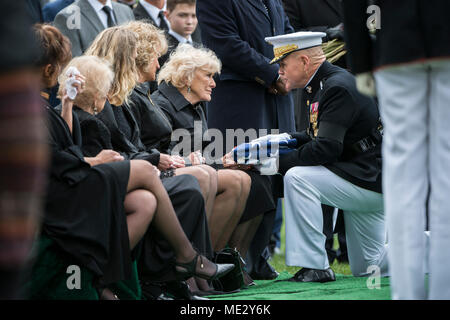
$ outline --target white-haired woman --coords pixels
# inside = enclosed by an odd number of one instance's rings
[[[181,136],[177,139],[165,137],[167,152],[171,152],[172,148],[186,138],[191,139],[192,145],[190,150],[194,151],[194,122],[199,120],[202,125],[202,137],[208,128],[204,111],[205,103],[211,100],[211,95],[215,85],[214,76],[221,71],[221,62],[213,52],[205,48],[195,48],[189,45],[179,45],[159,72],[158,77],[158,90],[151,95],[151,99],[161,108],[171,125],[172,130],[187,129],[189,137]],[[235,175],[245,179],[251,178],[251,188],[244,207],[244,211],[239,221],[235,221],[231,234],[226,238],[222,237],[222,241],[215,248],[216,252],[227,243],[232,247],[236,247],[244,258],[264,214],[274,212],[275,208],[269,179],[251,171],[220,169],[217,173],[231,176]],[[204,148],[209,142],[203,142]]]

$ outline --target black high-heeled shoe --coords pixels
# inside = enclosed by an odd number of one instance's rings
[[[184,280],[189,278],[193,276],[201,278],[207,280],[214,280],[219,278],[225,275],[229,272],[234,268],[234,264],[216,264],[212,262],[216,267],[215,273],[213,275],[209,275],[204,273],[197,272],[197,261],[200,256],[200,269],[204,269],[203,260],[203,256],[197,254],[191,262],[185,263],[175,262],[175,272],[179,280]]]

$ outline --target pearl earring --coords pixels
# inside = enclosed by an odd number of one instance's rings
[[[95,105],[93,111],[94,111],[94,115],[97,115],[98,114],[97,109],[97,108]]]

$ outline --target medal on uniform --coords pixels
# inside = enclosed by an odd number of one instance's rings
[[[318,129],[317,127],[318,113],[319,102],[315,102],[311,104],[310,109],[310,124],[314,137],[318,136],[317,135]]]

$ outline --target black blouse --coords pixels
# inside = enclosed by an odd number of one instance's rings
[[[203,103],[200,103],[194,106],[188,101],[183,96],[176,87],[169,83],[162,82],[159,86],[157,91],[151,95],[153,102],[159,106],[166,116],[170,123],[173,131],[180,129],[186,129],[191,140],[191,147],[189,153],[198,150],[203,150],[210,142],[205,139],[204,135],[208,128]],[[188,138],[187,135],[177,135],[173,136],[168,149],[171,150],[178,144],[183,142],[183,139]],[[183,154],[183,156],[187,156],[187,154]]]
[[[158,150],[152,149],[146,149],[140,138],[140,130],[129,107],[125,104],[119,107],[113,106],[106,101],[104,109],[96,117],[103,122],[110,132],[113,150],[117,151],[126,157],[126,159],[137,159],[146,160],[156,166],[159,164],[160,154]],[[121,129],[116,116],[117,112],[114,112],[113,108],[122,108],[122,112],[123,118],[119,118],[121,122],[121,126],[127,126],[130,131],[128,133],[124,133]],[[131,136],[126,136],[131,133]]]
[[[141,135],[141,139],[147,150],[152,149],[156,149],[163,153],[169,154],[170,143],[172,131],[172,127],[171,123],[167,117],[157,104],[153,100],[150,95],[150,89],[148,83],[142,83],[135,88],[130,97],[130,108],[140,129]]]

